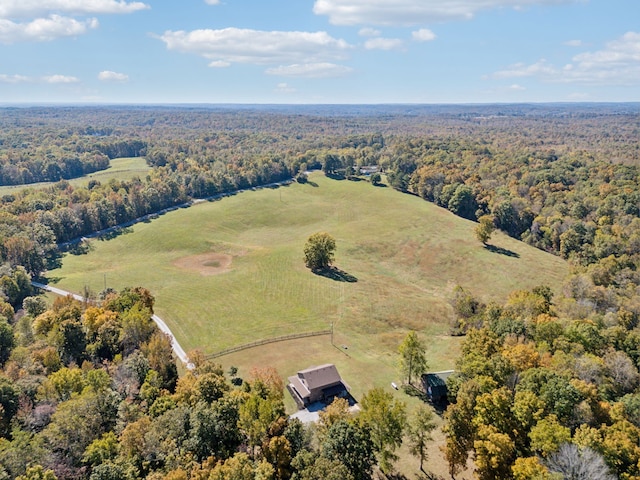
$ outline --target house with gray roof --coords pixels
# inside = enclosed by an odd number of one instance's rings
[[[296,375],[288,378],[289,382],[287,387],[299,407],[303,408],[316,402],[330,403],[336,397],[341,397],[348,396],[349,387],[342,379],[334,364],[326,364],[299,371]]]

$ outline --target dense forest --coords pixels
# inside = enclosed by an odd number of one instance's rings
[[[560,296],[543,287],[513,293],[505,303],[484,305],[471,291],[455,290],[451,334],[466,336],[455,374],[450,380],[451,404],[445,414],[446,456],[454,475],[473,457],[477,478],[554,478],[569,463],[602,473],[588,478],[640,478],[640,106],[636,104],[584,105],[287,107],[76,107],[3,109],[0,118],[0,181],[4,186],[50,180],[51,186],[16,190],[0,198],[1,315],[0,437],[0,477],[44,478],[46,469],[59,478],[231,478],[232,471],[242,478],[367,478],[375,462],[387,468],[393,450],[373,436],[372,420],[328,419],[313,443],[301,425],[285,420],[281,386],[270,371],[257,371],[236,386],[215,364],[199,360],[196,370],[178,379],[168,343],[149,321],[154,299],[142,288],[110,293],[99,306],[60,300],[49,310],[34,296],[28,279],[42,274],[59,253],[58,245],[190,200],[283,180],[304,180],[304,170],[320,169],[337,178],[354,178],[363,166],[377,165],[391,187],[427,200],[471,221],[484,218],[509,235],[568,260],[573,268]],[[147,177],[74,187],[66,180],[108,167],[111,158],[143,156],[152,168]],[[346,438],[362,438],[358,467],[337,454]],[[86,431],[69,438],[77,415],[86,417]],[[27,462],[39,465],[40,473],[27,471]]]

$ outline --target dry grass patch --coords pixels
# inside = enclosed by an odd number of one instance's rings
[[[179,268],[196,272],[204,276],[216,275],[225,273],[231,270],[233,258],[231,255],[220,253],[211,252],[203,254],[190,256],[180,258],[174,261],[173,265]]]

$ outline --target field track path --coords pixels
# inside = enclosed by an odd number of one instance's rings
[[[193,369],[194,365],[190,362],[186,353],[182,347],[178,342],[165,322],[161,318],[154,314],[151,318],[155,322],[159,329],[170,337],[173,351],[178,358],[183,362],[188,369]],[[78,294],[37,282],[32,282],[33,286],[61,296],[72,296],[75,300],[84,301],[84,297]]]

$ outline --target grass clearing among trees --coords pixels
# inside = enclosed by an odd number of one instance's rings
[[[308,184],[251,191],[167,213],[153,220],[133,226],[111,240],[91,239],[88,253],[80,255],[66,254],[59,269],[49,272],[49,279],[63,289],[81,292],[85,286],[97,294],[105,285],[117,289],[141,284],[156,296],[156,312],[165,320],[185,349],[200,348],[205,354],[261,339],[301,332],[324,330],[334,325],[333,346],[328,335],[273,343],[219,357],[225,371],[235,365],[240,377],[246,377],[251,367],[273,365],[283,378],[309,366],[334,362],[356,399],[375,386],[391,389],[390,382],[399,382],[398,347],[409,330],[415,330],[424,341],[430,370],[453,369],[462,338],[449,336],[449,323],[453,314],[449,301],[456,285],[460,285],[483,301],[504,301],[511,291],[546,284],[557,292],[569,268],[563,260],[496,232],[486,248],[475,238],[475,224],[419,198],[363,182],[337,181],[315,172]],[[335,267],[357,281],[340,281],[313,273],[305,267],[303,249],[308,236],[319,231],[329,232],[336,240]],[[428,470],[444,476],[448,469],[439,449],[444,441],[439,428],[429,449]],[[397,467],[407,473],[418,470],[418,462],[403,445]],[[393,396],[406,402],[410,414],[422,401],[392,389]],[[295,411],[294,401],[285,394],[287,411]],[[210,263],[225,258],[225,268]]]
[[[86,186],[90,180],[94,180],[105,183],[112,179],[121,181],[130,180],[137,176],[142,178],[152,169],[147,164],[145,158],[141,157],[128,157],[124,158],[118,158],[110,160],[110,165],[106,170],[99,171],[73,179],[67,180],[73,187]],[[52,185],[55,182],[40,182],[40,183],[0,186],[0,195],[5,195],[27,188],[40,188]]]
[[[408,330],[417,330],[428,344],[428,362],[434,369],[452,368],[459,340],[448,336],[452,311],[448,302],[454,287],[459,284],[484,301],[504,300],[512,290],[547,284],[556,292],[567,272],[567,263],[497,232],[492,238],[489,249],[478,243],[474,233],[475,224],[411,195],[401,194],[389,188],[373,188],[369,183],[331,180],[318,173],[311,176],[312,183],[252,191],[164,214],[150,222],[140,223],[112,240],[91,240],[89,253],[81,255],[66,254],[59,269],[49,272],[50,280],[65,289],[81,292],[85,286],[97,293],[107,286],[117,289],[141,284],[156,296],[156,311],[167,323],[186,350],[198,348],[207,354],[256,340],[294,333],[326,329],[334,324],[336,346],[346,345],[349,357],[336,351],[326,337],[285,342],[304,346],[300,354],[286,354],[286,344],[273,344],[221,358],[222,365],[235,365],[246,371],[251,365],[274,363],[283,377],[317,362],[334,362],[343,357],[350,365],[343,374],[359,394],[377,382],[397,378],[396,350]],[[357,281],[340,281],[311,273],[304,265],[303,248],[310,233],[328,231],[337,243],[335,266]],[[232,259],[224,271],[213,276],[203,273],[212,252]],[[202,257],[202,268],[186,268],[177,261]],[[305,347],[318,344],[317,356]]]

